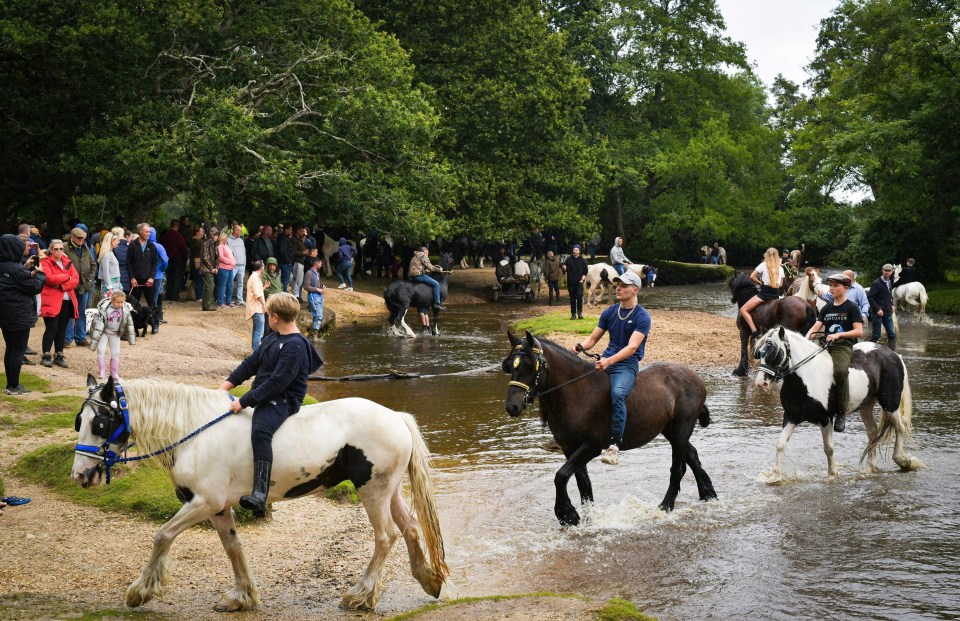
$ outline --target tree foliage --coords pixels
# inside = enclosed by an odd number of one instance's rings
[[[941,276],[943,257],[957,248],[958,190],[955,180],[960,172],[960,130],[955,110],[960,92],[960,21],[954,2],[934,0],[844,0],[822,24],[810,84],[813,91],[801,125],[794,129],[793,153],[801,198],[823,196],[839,189],[868,190],[872,198],[850,210],[856,227],[845,256],[861,267],[874,272],[883,263],[915,256],[926,278]]]

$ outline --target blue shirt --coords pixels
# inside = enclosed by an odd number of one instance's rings
[[[851,287],[847,290],[846,298],[856,304],[864,318],[869,317],[869,302],[865,291],[859,283],[854,282]],[[820,297],[826,302],[833,303],[833,297],[828,291],[824,291]]]
[[[608,358],[616,354],[627,345],[635,331],[641,332],[645,337],[633,355],[628,360],[633,359],[639,364],[643,357],[651,326],[650,314],[639,304],[630,311],[621,311],[619,303],[604,309],[597,326],[609,333],[609,343],[602,356]]]

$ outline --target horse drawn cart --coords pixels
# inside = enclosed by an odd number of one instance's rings
[[[529,303],[540,302],[540,291],[543,279],[543,271],[538,262],[534,261],[530,265],[529,279],[525,278],[510,278],[497,283],[493,288],[493,301],[498,302],[506,300],[521,300]]]

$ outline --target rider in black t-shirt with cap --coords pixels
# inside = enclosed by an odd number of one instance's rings
[[[834,430],[839,433],[844,431],[849,398],[848,381],[848,372],[851,359],[853,346],[862,335],[863,329],[863,319],[858,305],[846,298],[846,294],[853,281],[845,274],[837,273],[826,278],[833,301],[821,309],[818,320],[807,333],[806,338],[813,340],[821,330],[827,332],[826,340],[830,345],[829,352],[833,361],[834,371],[834,383],[836,387],[836,399],[832,413],[834,417]]]

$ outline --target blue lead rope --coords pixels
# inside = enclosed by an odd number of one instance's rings
[[[160,455],[177,447],[191,439],[210,427],[230,416],[234,413],[229,411],[203,425],[178,441],[148,454],[129,457],[120,455],[109,449],[110,444],[118,438],[122,428],[118,429],[109,440],[99,446],[75,444],[75,453],[102,460],[105,473],[106,485],[111,483],[111,469],[114,465],[140,461]],[[117,390],[126,429],[129,430],[129,417],[125,398],[121,387],[117,384]],[[236,401],[235,397],[228,393],[231,401]]]

